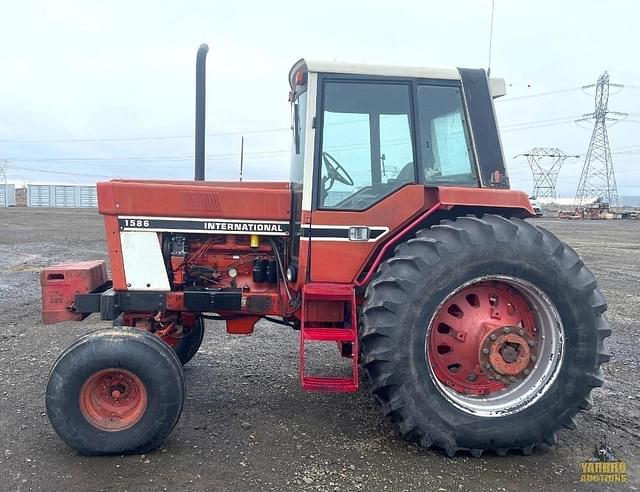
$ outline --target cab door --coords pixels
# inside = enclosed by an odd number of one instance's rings
[[[314,165],[314,189],[310,224],[303,224],[303,235],[310,243],[310,277],[312,281],[341,282],[353,282],[366,260],[387,234],[423,208],[425,201],[425,187],[417,184],[414,117],[412,111],[413,88],[410,80],[396,79],[368,79],[346,76],[327,76],[319,76],[320,95],[316,115],[316,135]]]

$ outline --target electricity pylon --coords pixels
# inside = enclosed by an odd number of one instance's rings
[[[596,198],[608,203],[610,207],[619,207],[619,198],[607,131],[607,121],[616,121],[610,115],[627,116],[627,113],[608,111],[608,102],[610,87],[622,87],[622,85],[609,83],[609,74],[605,71],[598,79],[597,83],[583,87],[584,89],[595,87],[595,108],[593,113],[585,114],[579,121],[594,119],[594,127],[577,190],[575,200],[577,206],[583,205],[586,201]]]
[[[532,196],[539,198],[557,198],[557,192],[556,188],[558,175],[565,160],[571,157],[579,157],[569,155],[557,148],[542,148],[536,147],[525,153],[519,155],[527,158],[534,180],[534,184]]]

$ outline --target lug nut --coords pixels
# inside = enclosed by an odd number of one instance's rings
[[[508,327],[505,327],[503,331],[506,335],[507,334],[511,332],[511,329]]]
[[[482,348],[482,353],[486,355],[490,353],[490,350],[488,348],[484,348],[483,350]]]
[[[490,363],[486,363],[484,367],[487,369],[490,369],[491,368],[491,364]]]
[[[530,372],[530,370],[528,369],[524,369],[523,373],[526,375],[528,375]]]
[[[533,347],[533,346],[537,345],[536,344],[534,340],[530,340],[529,339],[528,344]]]
[[[520,336],[524,336],[525,333],[523,329],[520,329],[518,333]]]
[[[494,341],[498,338],[497,337],[495,334],[491,334],[490,337],[491,340]]]
[[[476,380],[477,377],[475,373],[470,373],[467,378],[468,380],[472,382]]]
[[[513,383],[514,382],[516,381],[516,378],[512,376],[509,378],[509,381]]]
[[[538,358],[534,355],[531,356],[531,361],[534,361],[534,363],[537,359]]]

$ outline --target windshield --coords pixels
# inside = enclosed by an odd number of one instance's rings
[[[308,92],[306,90],[299,95],[292,105],[292,120],[293,140],[292,144],[290,178],[291,183],[303,184],[304,158],[305,137],[307,105],[307,96]]]

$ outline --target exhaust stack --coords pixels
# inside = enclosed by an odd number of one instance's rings
[[[197,52],[196,67],[196,105],[195,128],[195,166],[194,179],[197,181],[205,181],[205,103],[206,87],[205,89],[206,75],[206,57],[209,49],[207,44],[201,44]]]

